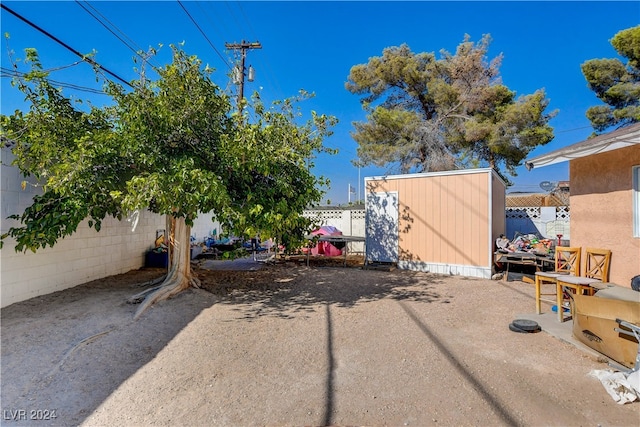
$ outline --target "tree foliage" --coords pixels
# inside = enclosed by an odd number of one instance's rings
[[[26,175],[41,183],[44,191],[19,218],[23,226],[12,228],[8,233],[17,240],[16,250],[37,249],[52,245],[60,238],[73,233],[82,220],[89,218],[89,225],[99,231],[102,219],[109,215],[120,219],[137,209],[148,209],[156,213],[184,219],[189,226],[200,212],[214,212],[217,218],[234,232],[243,235],[261,232],[276,236],[287,234],[304,225],[297,218],[304,208],[320,201],[325,180],[312,174],[313,159],[318,152],[331,150],[323,148],[323,139],[330,134],[335,118],[314,114],[306,123],[298,124],[301,113],[297,104],[311,95],[304,93],[266,108],[256,95],[250,105],[257,120],[252,123],[233,112],[229,98],[211,79],[211,70],[202,69],[201,61],[173,46],[173,63],[157,71],[161,77],[155,82],[142,77],[133,83],[134,90],[129,91],[115,83],[107,83],[106,90],[113,99],[113,105],[101,108],[83,108],[67,98],[49,82],[34,49],[28,52],[27,59],[33,67],[25,80],[16,80],[16,84],[30,102],[30,110],[2,117],[2,138],[14,141],[15,164]]]
[[[352,66],[345,88],[354,94],[360,95],[363,107],[368,114],[366,122],[355,122],[352,135],[358,144],[358,154],[360,163],[381,166],[397,165],[403,173],[414,171],[422,172],[454,169],[469,166],[487,165],[498,170],[502,166],[512,175],[529,152],[539,145],[548,143],[554,136],[547,122],[556,114],[545,112],[548,102],[542,89],[533,94],[519,97],[501,83],[499,72],[502,56],[486,61],[491,37],[485,35],[479,43],[473,43],[467,34],[454,55],[442,50],[440,60],[432,53],[413,53],[407,45],[383,49],[383,56],[370,58],[369,63]]]
[[[312,95],[303,92],[296,97],[276,102],[267,109],[256,94],[244,109],[244,116],[233,111],[229,98],[211,79],[212,70],[203,67],[198,58],[172,45],[173,62],[157,71],[159,78],[155,81],[148,80],[143,71],[130,90],[109,81],[105,89],[114,102],[102,108],[72,101],[50,83],[35,50],[28,50],[26,59],[32,67],[26,78],[14,81],[30,103],[29,111],[1,117],[2,139],[12,141],[16,164],[23,174],[43,186],[43,191],[21,215],[13,216],[21,222],[2,237],[15,238],[17,251],[33,250],[54,245],[60,238],[72,234],[83,220],[98,231],[105,216],[122,218],[137,210],[146,209],[171,218],[172,231],[170,244],[177,252],[167,280],[172,282],[169,291],[162,290],[161,295],[168,296],[192,282],[188,259],[190,227],[200,213],[212,213],[228,231],[238,236],[261,236],[288,242],[300,241],[309,230],[310,221],[302,217],[302,210],[321,201],[326,180],[312,174],[313,160],[319,152],[333,152],[323,146],[323,140],[330,135],[336,118],[314,113],[304,122],[297,104]]]
[[[612,38],[611,43],[621,57],[627,60],[626,66],[620,59],[593,59],[582,63],[581,68],[590,88],[605,105],[592,106],[587,110],[586,115],[596,132],[602,132],[613,126],[622,126],[640,121],[640,25],[619,32]]]

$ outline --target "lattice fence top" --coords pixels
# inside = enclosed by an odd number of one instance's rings
[[[557,207],[556,208],[556,218],[559,219],[570,219],[570,207],[568,206],[559,206]]]
[[[309,218],[316,218],[325,220],[336,219],[341,219],[343,214],[343,210],[308,210],[303,212],[303,216]]]
[[[552,195],[554,199],[554,201],[553,205],[560,207],[561,206],[569,206],[570,204],[570,196],[568,192],[559,192]]]
[[[303,212],[303,216],[307,217],[322,218],[329,219],[333,218],[338,219],[343,217],[344,212],[349,212],[353,220],[354,219],[364,219],[366,211],[364,209],[344,210],[324,210],[306,210]]]
[[[506,208],[506,218],[509,219],[526,219],[524,218],[537,219],[541,217],[541,211],[539,207],[519,207],[515,208]]]
[[[506,207],[530,207],[553,206],[569,206],[569,194],[565,192],[559,192],[557,193],[547,195],[543,194],[529,194],[525,195],[509,194],[506,197]]]
[[[363,209],[359,210],[353,210],[351,211],[352,219],[355,220],[361,220],[365,219],[366,215],[366,211]]]
[[[541,207],[507,207],[505,214],[507,219],[529,219],[536,220],[541,218]],[[556,206],[556,221],[566,221],[570,220],[570,206]]]

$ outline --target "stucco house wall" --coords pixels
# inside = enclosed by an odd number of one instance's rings
[[[490,278],[492,273],[493,240],[505,230],[505,184],[492,169],[473,169],[467,170],[367,178],[365,184],[368,192],[398,192],[398,219],[398,267],[421,271]]]
[[[628,287],[633,276],[640,274],[640,238],[633,238],[633,190],[632,167],[640,165],[640,143],[632,146],[574,159],[569,162],[571,189],[571,246],[607,248],[612,251],[609,281]]]

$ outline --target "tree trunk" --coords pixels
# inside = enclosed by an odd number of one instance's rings
[[[145,295],[144,300],[134,315],[135,320],[150,306],[159,301],[167,299],[180,292],[187,289],[192,286],[198,288],[200,283],[198,279],[192,276],[190,265],[190,227],[187,226],[184,218],[176,218],[169,216],[167,220],[167,224],[169,231],[168,247],[169,265],[167,276],[159,286],[146,291],[131,298],[139,297]]]
[[[489,167],[497,171],[496,165],[496,161],[495,156],[492,152],[489,152],[488,159]]]

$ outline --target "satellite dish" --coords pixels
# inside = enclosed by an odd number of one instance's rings
[[[544,190],[545,191],[551,191],[556,188],[557,183],[552,182],[548,181],[544,181],[539,184],[540,188]]]

